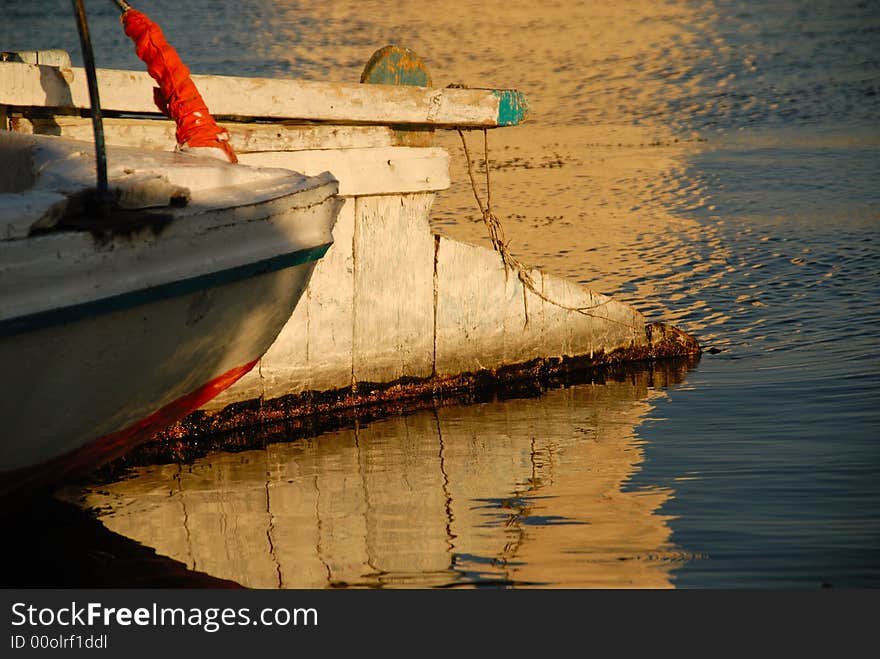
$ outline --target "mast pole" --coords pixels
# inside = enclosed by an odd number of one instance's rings
[[[99,206],[105,206],[109,204],[109,192],[107,170],[106,150],[101,109],[97,82],[96,69],[87,20],[82,0],[71,0],[76,18],[87,78],[91,109],[91,115],[95,141],[97,180],[97,201]]]

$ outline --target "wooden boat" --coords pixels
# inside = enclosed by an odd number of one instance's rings
[[[102,212],[89,197],[95,173],[93,144],[58,137],[28,136],[0,130],[0,156],[5,174],[0,178],[0,365],[0,501],[13,491],[56,484],[64,478],[119,456],[166,425],[199,407],[247,373],[270,346],[296,306],[315,266],[332,242],[331,232],[340,207],[337,181],[328,173],[307,177],[288,170],[241,166],[184,154],[117,147],[108,149],[109,177],[115,210]]]
[[[507,267],[497,252],[435,233],[428,219],[435,194],[451,186],[448,130],[495,129],[520,125],[529,114],[526,96],[514,89],[434,88],[416,53],[390,45],[373,54],[358,84],[208,75],[192,75],[207,104],[223,121],[240,162],[250,165],[281,167],[313,175],[328,169],[339,179],[339,196],[346,198],[334,231],[336,242],[317,266],[305,297],[257,368],[203,406],[201,415],[186,425],[185,432],[213,432],[344,407],[479,386],[493,378],[526,378],[607,363],[699,354],[697,340],[663,323],[652,323],[636,309],[573,282],[530,268],[531,289]],[[84,70],[40,52],[0,64],[0,111],[11,130],[90,138],[92,128],[81,113],[90,106]],[[109,112],[104,127],[108,144],[166,149],[175,136],[175,124],[157,114],[148,73],[98,68],[102,104]]]

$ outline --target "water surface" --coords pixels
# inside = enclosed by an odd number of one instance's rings
[[[457,586],[671,587],[671,569],[691,557],[670,539],[669,517],[659,510],[674,494],[673,487],[627,487],[644,460],[643,442],[635,432],[656,403],[685,377],[687,365],[664,365],[604,381],[553,389],[541,397],[491,398],[465,405],[439,406],[328,432],[311,439],[289,442],[283,429],[249,441],[263,447],[231,453],[211,453],[190,463],[135,467],[125,480],[67,494],[87,507],[99,509],[106,528],[145,544],[195,570],[254,588]]]
[[[122,483],[83,490],[87,503],[107,507],[102,520],[111,527],[198,569],[255,586],[318,586],[596,585],[765,587],[876,586],[880,581],[880,361],[878,357],[880,174],[880,5],[873,1],[592,3],[459,2],[429,3],[174,2],[154,0],[141,7],[158,20],[194,72],[354,81],[373,50],[391,41],[414,49],[425,57],[436,84],[519,88],[529,96],[533,117],[522,127],[493,131],[489,137],[493,202],[517,257],[633,304],[654,320],[673,321],[713,349],[691,371],[656,382],[648,371],[625,383],[575,385],[535,398],[437,408],[290,443],[278,436],[257,452],[207,455],[194,463],[143,467]],[[78,46],[69,7],[60,1],[53,10],[40,3],[10,3],[0,30],[2,49]],[[437,196],[432,219],[436,231],[487,245],[456,133],[442,133],[436,141],[451,151],[453,186]],[[140,68],[109,3],[89,3],[99,66]],[[471,149],[483,159],[481,135],[471,134]]]

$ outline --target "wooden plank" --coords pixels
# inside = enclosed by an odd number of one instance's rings
[[[350,386],[352,378],[353,276],[353,241],[355,214],[355,198],[345,200],[333,230],[333,244],[316,266],[307,289],[289,320],[258,365],[235,384],[205,405],[204,410],[218,410],[233,402],[258,398],[270,399],[311,390],[330,390]]]
[[[504,356],[504,327],[506,288],[502,264],[496,253],[483,248],[440,237],[436,258],[437,283],[436,320],[436,345],[435,368],[438,377],[493,369],[502,365]]]
[[[558,304],[544,303],[544,341],[546,350],[561,356],[593,355],[600,352],[609,353],[618,348],[646,344],[645,319],[638,311],[611,298],[588,289],[568,280],[544,273],[541,282],[543,295]],[[586,314],[569,310],[564,307],[585,309]]]
[[[376,51],[366,65],[361,75],[360,82],[366,84],[401,85],[421,87],[431,87],[432,83],[430,74],[422,58],[412,50],[394,45],[388,45]],[[433,145],[434,129],[425,130],[403,126],[398,126],[396,132],[399,145],[427,147]]]
[[[361,197],[356,198],[356,221],[354,239],[354,304],[353,373],[355,382],[388,382],[403,377],[429,377],[432,373],[433,351],[433,270],[434,238],[425,222],[433,199],[433,194],[418,195]]]
[[[308,175],[315,175],[329,170],[339,182],[339,195],[347,196],[378,195],[437,191],[449,188],[449,154],[442,148],[386,147],[371,149],[350,149],[240,154],[239,160],[242,164],[290,169]]]
[[[238,154],[256,152],[340,149],[394,146],[396,142],[395,133],[391,128],[382,126],[326,125],[287,125],[276,123],[254,123],[220,122],[221,126],[229,131],[231,145]],[[156,149],[172,150],[176,147],[175,126],[173,121],[165,119],[105,118],[103,122],[106,142],[111,145]],[[18,132],[60,136],[93,142],[94,136],[91,119],[79,117],[59,115],[51,118],[21,118],[16,121]]]
[[[1,61],[11,61],[50,66],[69,69],[72,65],[69,53],[65,50],[59,49],[50,49],[46,50],[39,50],[17,51],[11,53],[7,52],[0,54]]]
[[[204,75],[192,75],[193,79],[212,113],[219,117],[260,117],[324,122],[486,128],[519,124],[526,119],[529,107],[523,94],[515,90],[443,88],[315,82],[310,81]],[[0,104],[20,107],[89,108],[85,71],[81,68],[60,69],[47,66],[13,62],[0,62]],[[146,72],[101,69],[97,72],[102,108],[106,111],[141,113],[156,113],[152,91],[156,84]]]
[[[505,272],[501,257],[495,251],[440,236],[436,259],[437,279],[435,372],[440,376],[495,369],[506,364],[523,363],[542,356],[543,320],[543,302],[537,295],[525,290],[515,271]],[[532,276],[540,283],[541,273],[532,269]]]
[[[539,357],[554,358],[594,355],[599,352],[609,353],[618,348],[646,344],[645,319],[634,309],[572,282],[532,269],[530,273],[536,287],[547,300],[524,288],[515,271],[506,274],[498,253],[440,236],[437,257],[437,288],[435,373],[440,376],[494,369],[507,364],[523,363]],[[583,308],[587,313],[579,313],[575,308]]]
[[[334,242],[325,257],[318,262],[308,290],[307,368],[294,379],[303,382],[303,390],[328,390],[350,386],[352,381],[352,351],[354,291],[353,245],[356,199],[348,198],[339,216],[333,232]],[[286,366],[298,366],[297,362],[285,361]],[[290,391],[291,377],[286,379]]]

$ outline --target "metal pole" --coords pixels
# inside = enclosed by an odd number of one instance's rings
[[[72,0],[73,8],[76,15],[79,34],[87,78],[91,107],[91,115],[95,140],[96,161],[97,169],[97,201],[101,207],[109,202],[106,151],[95,64],[88,26],[85,11],[82,0]]]

